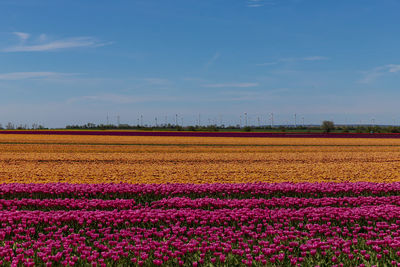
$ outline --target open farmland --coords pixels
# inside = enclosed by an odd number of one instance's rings
[[[211,137],[97,136],[62,135],[6,135],[0,135],[0,265],[9,266],[227,266],[371,266],[387,266],[400,264],[400,139],[336,138],[246,138]]]
[[[242,183],[265,182],[342,182],[346,181],[391,182],[400,181],[400,139],[314,138],[239,138],[197,137],[156,137],[134,136],[85,136],[57,135],[0,135],[0,183],[44,183],[55,182],[78,183],[197,183]]]

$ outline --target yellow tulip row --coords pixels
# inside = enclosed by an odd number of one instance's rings
[[[5,135],[0,135],[0,183],[38,183],[57,182],[80,183],[108,183],[113,182],[142,183],[228,183],[267,182],[335,182],[352,181],[391,182],[400,181],[400,140],[394,139],[331,139],[287,138],[220,138],[198,137],[121,137],[99,136]]]

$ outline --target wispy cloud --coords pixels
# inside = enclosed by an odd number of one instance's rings
[[[1,52],[31,52],[52,51],[65,49],[87,47],[95,47],[104,46],[112,43],[102,42],[92,37],[75,37],[53,40],[49,40],[48,36],[44,34],[39,35],[38,38],[33,39],[30,34],[22,32],[14,32],[13,34],[19,39],[19,43],[2,49]]]
[[[75,75],[77,74],[69,73],[48,72],[14,72],[10,73],[0,73],[0,80],[16,80],[37,79],[54,79],[63,77],[68,76]]]
[[[155,85],[166,85],[172,83],[169,80],[161,78],[156,78],[152,77],[154,78],[144,78],[144,82],[145,81],[150,84]]]
[[[45,34],[40,34],[39,37],[39,41],[43,42],[47,40],[48,38],[49,37]]]
[[[101,103],[127,104],[137,103],[154,102],[176,101],[180,100],[175,97],[169,96],[151,95],[147,95],[137,96],[121,94],[101,94],[97,95],[92,95],[84,96],[68,99],[66,103],[86,102]]]
[[[279,63],[278,61],[274,62],[268,62],[256,64],[256,66],[270,66],[275,65]]]
[[[330,58],[323,56],[309,56],[305,57],[299,57],[285,58],[281,58],[275,61],[256,64],[258,66],[269,66],[276,65],[282,63],[288,63],[303,62],[320,61],[329,60]]]
[[[209,59],[205,65],[206,69],[207,68],[214,64],[219,58],[220,56],[220,54],[221,53],[217,52],[212,56],[213,57]]]
[[[220,92],[216,98],[210,99],[212,101],[256,101],[260,100],[271,99],[271,97],[280,96],[291,91],[287,88],[279,88],[277,89],[273,89],[266,91],[248,91],[250,90],[242,91],[224,91]]]
[[[307,61],[318,61],[325,60],[329,60],[329,58],[328,57],[320,56],[311,56],[309,57],[305,57],[300,59],[300,60]]]
[[[215,88],[223,88],[227,87],[236,88],[244,88],[255,87],[259,85],[258,83],[253,83],[247,82],[249,83],[222,83],[208,84],[204,85],[204,87]]]
[[[278,6],[292,4],[296,4],[303,1],[301,0],[245,0],[245,3],[247,7],[253,8],[266,7],[271,6],[269,7]]]
[[[392,64],[390,64],[385,67],[387,67],[389,72],[392,73],[396,73],[400,71],[400,65]]]
[[[30,34],[22,32],[13,32],[13,34],[19,38],[21,42],[22,41],[23,42],[27,40],[28,38],[29,40]]]
[[[254,8],[256,8],[266,6],[273,6],[277,4],[278,3],[277,0],[246,0],[246,3],[247,7]]]
[[[400,64],[388,64],[386,65],[377,67],[369,71],[364,71],[364,77],[360,80],[358,81],[359,83],[368,84],[373,82],[379,78],[385,75],[392,73],[396,73],[400,72]]]

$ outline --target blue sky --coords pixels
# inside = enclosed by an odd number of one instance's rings
[[[142,114],[144,123],[166,122],[174,122],[176,113],[181,124],[194,124],[201,113],[201,124],[214,123],[237,124],[246,111],[250,124],[269,123],[269,114],[273,111],[276,124],[294,123],[295,112],[299,123],[304,116],[305,123],[318,123],[327,118],[339,123],[370,123],[372,119],[381,124],[400,124],[400,48],[400,31],[400,0],[350,0],[346,1],[294,0],[116,0],[77,1],[73,0],[1,0],[0,8],[0,123],[30,124],[39,123],[52,127],[61,127],[67,124],[106,123],[107,113],[110,121],[115,123],[118,114],[122,123],[135,124]]]

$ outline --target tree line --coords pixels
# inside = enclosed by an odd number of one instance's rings
[[[321,125],[302,125],[294,126],[282,125],[272,126],[268,125],[262,126],[249,126],[231,125],[227,126],[223,125],[197,125],[185,126],[173,124],[151,125],[137,125],[121,124],[117,125],[111,124],[102,124],[88,123],[81,125],[68,125],[64,128],[59,128],[59,129],[104,130],[142,130],[151,131],[155,130],[166,131],[230,131],[259,132],[265,131],[274,132],[308,132],[343,133],[400,133],[400,126],[370,125],[335,125],[333,121],[323,121]],[[16,125],[10,122],[5,125],[0,124],[0,130],[39,130],[50,129],[40,124],[34,123],[30,126],[23,124]]]
[[[40,124],[34,123],[30,126],[26,124],[22,124],[16,125],[14,123],[8,122],[3,128],[3,126],[0,122],[0,130],[36,130],[49,129]]]
[[[292,126],[282,125],[272,126],[268,125],[264,126],[244,126],[237,125],[233,126],[217,125],[212,125],[202,126],[198,125],[184,126],[172,124],[167,124],[155,126],[153,125],[137,125],[121,124],[117,125],[111,124],[99,124],[89,123],[82,125],[67,125],[65,129],[76,129],[99,130],[109,130],[113,129],[120,130],[164,130],[187,131],[243,131],[247,132],[258,131],[287,132],[285,131],[294,132],[314,132],[337,133],[400,133],[400,126],[370,125],[335,125],[333,121],[323,121],[321,125],[304,125]]]

